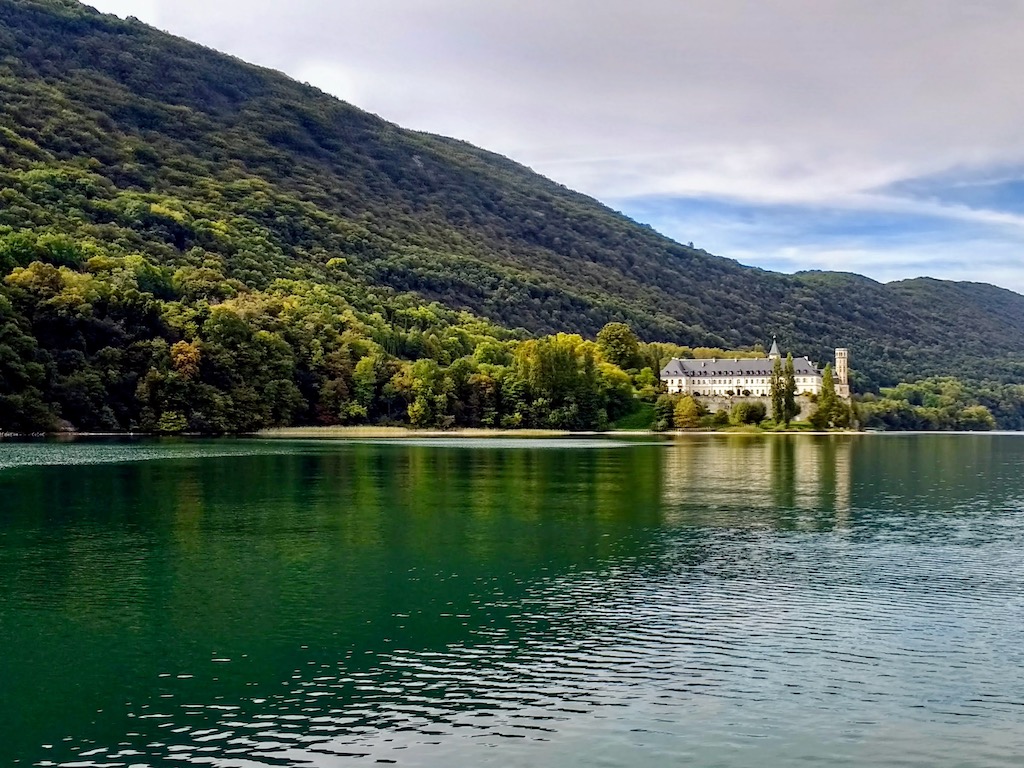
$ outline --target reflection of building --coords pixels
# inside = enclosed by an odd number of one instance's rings
[[[668,519],[735,526],[792,524],[798,527],[808,524],[812,527],[845,526],[851,506],[851,453],[853,441],[849,436],[720,436],[687,436],[674,441],[663,453],[663,508]]]
[[[661,372],[661,380],[666,383],[669,392],[705,396],[723,396],[768,397],[770,393],[772,372],[775,361],[782,357],[774,338],[768,358],[752,359],[687,359],[673,358]],[[797,395],[819,394],[822,387],[822,372],[806,357],[793,359]],[[837,394],[843,398],[849,398],[849,386],[848,349],[835,349],[834,381]]]

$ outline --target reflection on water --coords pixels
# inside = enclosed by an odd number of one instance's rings
[[[663,456],[663,483],[666,520],[675,523],[689,522],[735,526],[756,526],[760,525],[814,527],[846,525],[850,511],[853,439],[848,436],[810,436],[795,440],[787,436],[716,435],[677,438]]]
[[[409,766],[865,765],[1014,766],[1024,749],[1024,652],[1018,633],[1024,614],[1024,441],[1015,438],[708,436],[629,446],[594,442],[568,447],[376,444],[294,442],[148,443],[141,463],[133,446],[81,446],[63,467],[39,445],[16,469],[0,470],[0,681],[0,762],[24,765],[105,766],[330,766],[393,763]]]

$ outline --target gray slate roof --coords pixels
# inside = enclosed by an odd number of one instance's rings
[[[661,372],[661,379],[682,377],[725,376],[771,376],[774,361],[766,359],[749,359],[745,360],[723,359],[683,359],[673,358]],[[820,376],[821,372],[806,358],[794,358],[794,370],[796,376]]]

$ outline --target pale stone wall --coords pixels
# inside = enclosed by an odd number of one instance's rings
[[[737,397],[712,396],[694,398],[712,413],[716,413],[720,411],[731,411],[734,405],[744,402],[756,402],[764,404],[769,416],[772,417],[772,409],[770,397]],[[806,421],[815,410],[816,404],[809,396],[796,396],[795,401],[799,411],[795,420]]]

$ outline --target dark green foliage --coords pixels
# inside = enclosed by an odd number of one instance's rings
[[[729,426],[730,422],[730,415],[728,411],[724,410],[714,412],[704,415],[701,420],[701,426],[711,429],[720,429]]]
[[[52,413],[43,398],[42,390],[45,386],[46,372],[36,341],[24,328],[24,322],[15,315],[9,301],[0,294],[0,430],[22,431],[45,430],[52,428],[55,422]]]
[[[595,427],[632,410],[634,389],[651,402],[660,388],[640,372],[631,383],[624,370],[650,368],[653,375],[684,343],[691,354],[754,345],[777,332],[786,346],[825,360],[835,345],[851,347],[855,388],[861,391],[923,375],[956,375],[985,384],[985,402],[1002,425],[1019,424],[1019,411],[1000,388],[1024,375],[1024,297],[988,286],[919,280],[883,285],[856,276],[820,273],[786,276],[756,270],[677,244],[504,158],[453,140],[406,131],[285,77],[68,0],[0,0],[0,277],[0,429],[48,428],[61,422],[82,429],[129,429],[224,431],[272,425],[402,421],[444,426],[478,424]],[[600,346],[553,337],[522,353],[525,336],[574,331],[591,338],[606,327]],[[644,340],[672,340],[634,348],[624,321]]]
[[[821,430],[828,429],[832,427],[845,428],[849,427],[852,421],[852,415],[850,406],[837,396],[835,385],[835,380],[831,364],[827,364],[822,375],[822,389],[817,399],[816,407],[809,420],[815,428]]]
[[[635,409],[634,389],[630,377],[615,365],[601,360],[596,343],[566,334],[521,341],[473,316],[396,297],[381,303],[386,314],[359,310],[346,299],[343,287],[320,285],[306,280],[277,281],[264,292],[239,284],[236,297],[216,300],[186,297],[188,289],[142,257],[92,257],[82,271],[36,261],[12,271],[5,281],[6,297],[0,296],[0,430],[50,429],[60,420],[75,429],[224,432],[296,424],[341,424],[357,422],[407,422],[416,427],[515,426],[597,429]],[[418,359],[411,363],[386,352],[387,347],[416,351]],[[159,299],[151,290],[170,290],[170,299]]]
[[[655,423],[654,430],[661,431],[666,431],[674,428],[675,409],[678,401],[678,397],[672,395],[662,394],[656,401],[654,405]]]
[[[609,429],[621,431],[632,431],[630,430],[643,431],[655,429],[656,419],[653,405],[649,403],[638,403],[634,411],[627,414],[609,425]]]
[[[781,360],[776,357],[773,362],[772,371],[770,378],[769,398],[771,403],[771,414],[774,421],[779,424],[789,421],[786,417],[786,407],[785,384]]]
[[[783,411],[783,423],[786,427],[798,414],[799,410],[796,403],[796,387],[794,361],[791,352],[787,357],[783,372],[782,383]]]
[[[945,377],[928,379],[913,384],[903,383],[896,387],[883,389],[880,396],[867,395],[857,403],[857,412],[862,425],[867,428],[898,430],[958,430],[981,431],[994,429],[997,425],[1018,430],[1024,427],[1024,386],[1017,385],[994,387],[988,385],[972,386],[953,378]]]
[[[746,424],[755,425],[759,424],[767,418],[767,408],[764,403],[755,401],[741,402],[734,405],[731,411],[730,418],[732,422],[737,425],[742,425]]]

